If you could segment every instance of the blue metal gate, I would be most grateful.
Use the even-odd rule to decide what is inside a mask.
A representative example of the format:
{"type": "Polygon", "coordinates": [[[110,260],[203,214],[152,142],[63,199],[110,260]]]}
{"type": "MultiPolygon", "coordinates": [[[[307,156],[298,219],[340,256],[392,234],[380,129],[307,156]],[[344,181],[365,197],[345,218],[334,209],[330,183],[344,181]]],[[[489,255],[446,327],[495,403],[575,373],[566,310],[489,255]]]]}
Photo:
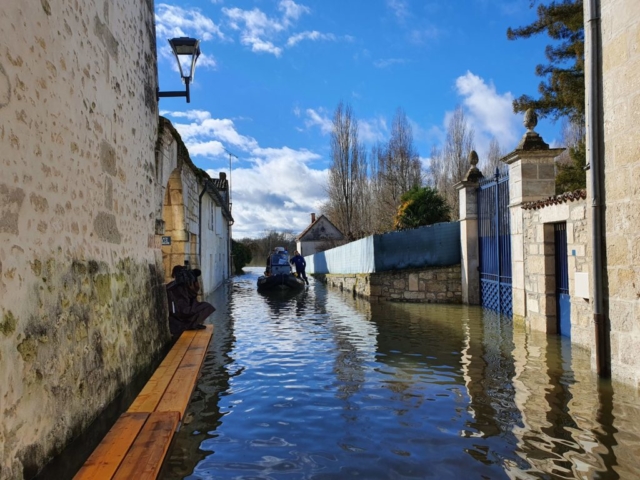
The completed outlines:
{"type": "Polygon", "coordinates": [[[568,268],[567,236],[566,227],[566,223],[555,223],[554,228],[555,252],[556,303],[556,309],[558,333],[563,336],[570,337],[571,327],[570,315],[571,305],[569,291],[568,268]]]}
{"type": "Polygon", "coordinates": [[[482,306],[511,317],[512,313],[512,283],[511,260],[510,225],[508,171],[501,174],[497,168],[494,176],[481,180],[478,190],[478,222],[480,269],[480,293],[482,306]]]}

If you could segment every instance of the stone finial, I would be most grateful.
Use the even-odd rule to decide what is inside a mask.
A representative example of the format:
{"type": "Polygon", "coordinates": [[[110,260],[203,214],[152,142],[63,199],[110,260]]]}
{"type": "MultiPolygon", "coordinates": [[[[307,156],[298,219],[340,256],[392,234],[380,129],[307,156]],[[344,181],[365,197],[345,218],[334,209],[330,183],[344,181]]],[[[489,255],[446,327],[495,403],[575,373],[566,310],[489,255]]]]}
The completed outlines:
{"type": "Polygon", "coordinates": [[[471,150],[469,154],[469,163],[470,163],[472,167],[476,167],[479,161],[477,153],[476,154],[475,150],[471,150]]]}
{"type": "Polygon", "coordinates": [[[529,109],[525,112],[523,124],[527,129],[527,131],[524,135],[515,150],[523,150],[527,151],[534,150],[549,150],[549,145],[544,142],[542,138],[534,129],[537,124],[538,117],[533,109],[529,109]]]}
{"type": "Polygon", "coordinates": [[[471,166],[465,176],[463,181],[472,182],[477,182],[484,177],[481,172],[476,166],[479,161],[477,153],[473,149],[469,154],[468,158],[471,166]]]}
{"type": "Polygon", "coordinates": [[[534,131],[535,128],[538,122],[538,117],[535,111],[535,110],[531,109],[531,108],[526,110],[523,121],[525,128],[527,128],[527,131],[534,131]]]}

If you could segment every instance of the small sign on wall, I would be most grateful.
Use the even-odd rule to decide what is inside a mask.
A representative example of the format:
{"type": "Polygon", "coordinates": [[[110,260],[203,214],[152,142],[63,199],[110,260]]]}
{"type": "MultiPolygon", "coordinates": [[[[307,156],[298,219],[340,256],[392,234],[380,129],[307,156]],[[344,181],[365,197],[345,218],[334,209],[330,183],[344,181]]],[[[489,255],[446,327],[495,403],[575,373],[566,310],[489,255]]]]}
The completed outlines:
{"type": "Polygon", "coordinates": [[[162,236],[162,246],[171,245],[171,237],[169,236],[162,236]]]}

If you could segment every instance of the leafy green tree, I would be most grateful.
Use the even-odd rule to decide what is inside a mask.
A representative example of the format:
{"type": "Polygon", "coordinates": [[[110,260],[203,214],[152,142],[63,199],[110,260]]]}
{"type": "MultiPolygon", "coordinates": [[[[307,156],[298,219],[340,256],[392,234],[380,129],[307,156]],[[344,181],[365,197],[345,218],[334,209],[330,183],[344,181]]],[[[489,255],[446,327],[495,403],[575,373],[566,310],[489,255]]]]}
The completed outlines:
{"type": "Polygon", "coordinates": [[[396,230],[406,230],[441,222],[445,222],[450,220],[450,209],[444,197],[440,195],[436,189],[429,187],[415,187],[401,196],[401,203],[396,216],[394,224],[396,230]]]}
{"type": "Polygon", "coordinates": [[[232,239],[232,250],[234,269],[236,274],[243,273],[243,267],[249,264],[252,259],[252,255],[250,249],[244,244],[239,242],[232,239]]]}
{"type": "Polygon", "coordinates": [[[539,5],[537,9],[537,20],[526,26],[507,30],[508,39],[528,38],[545,32],[554,42],[546,47],[545,54],[549,64],[536,66],[536,75],[545,78],[539,85],[540,98],[536,99],[524,94],[513,101],[514,112],[523,112],[532,107],[542,117],[548,116],[555,119],[566,116],[575,121],[583,121],[585,109],[584,56],[584,24],[582,0],[555,0],[546,5],[539,5]]]}

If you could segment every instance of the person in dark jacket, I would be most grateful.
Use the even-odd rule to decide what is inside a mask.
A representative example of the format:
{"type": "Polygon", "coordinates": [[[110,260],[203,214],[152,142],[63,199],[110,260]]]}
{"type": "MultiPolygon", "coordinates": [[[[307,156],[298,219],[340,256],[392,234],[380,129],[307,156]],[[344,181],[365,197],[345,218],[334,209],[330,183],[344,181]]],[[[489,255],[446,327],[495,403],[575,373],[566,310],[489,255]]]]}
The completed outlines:
{"type": "Polygon", "coordinates": [[[305,271],[306,266],[306,262],[297,250],[296,250],[293,257],[291,258],[290,263],[295,266],[296,272],[300,278],[304,280],[307,285],[309,284],[305,271]]]}
{"type": "Polygon", "coordinates": [[[172,273],[173,281],[166,285],[169,313],[169,325],[172,336],[177,336],[185,330],[205,329],[203,322],[216,310],[209,302],[201,302],[197,300],[200,287],[197,279],[201,273],[198,269],[190,270],[182,266],[178,265],[173,268],[172,273]]]}

